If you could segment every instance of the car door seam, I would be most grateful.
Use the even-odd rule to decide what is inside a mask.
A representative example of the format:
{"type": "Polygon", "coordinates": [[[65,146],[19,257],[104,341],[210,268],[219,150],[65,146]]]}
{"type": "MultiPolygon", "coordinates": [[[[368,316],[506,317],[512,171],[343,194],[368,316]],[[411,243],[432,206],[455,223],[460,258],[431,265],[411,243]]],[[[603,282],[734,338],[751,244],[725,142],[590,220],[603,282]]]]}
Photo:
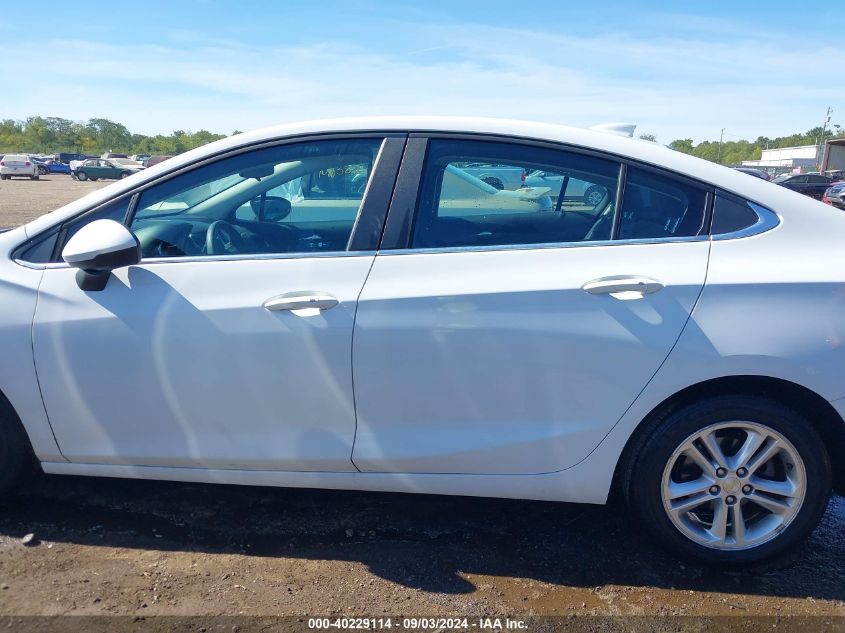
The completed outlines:
{"type": "Polygon", "coordinates": [[[44,413],[49,428],[59,454],[66,462],[70,463],[70,460],[63,454],[61,446],[57,438],[47,409],[35,356],[35,325],[40,299],[40,289],[47,271],[43,269],[36,288],[35,305],[33,311],[30,327],[30,340],[31,360],[36,380],[36,384],[44,413]]]}

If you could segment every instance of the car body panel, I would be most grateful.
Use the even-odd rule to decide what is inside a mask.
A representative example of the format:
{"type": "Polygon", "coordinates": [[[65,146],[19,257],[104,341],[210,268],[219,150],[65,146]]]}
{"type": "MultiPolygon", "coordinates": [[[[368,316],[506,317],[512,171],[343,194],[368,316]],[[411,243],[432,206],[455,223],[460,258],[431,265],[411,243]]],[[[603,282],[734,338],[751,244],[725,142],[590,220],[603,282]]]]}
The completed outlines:
{"type": "Polygon", "coordinates": [[[547,248],[474,252],[378,254],[359,302],[353,352],[358,425],[353,461],[361,471],[442,473],[539,473],[565,469],[584,458],[626,410],[665,359],[680,334],[704,283],[709,245],[706,240],[681,243],[547,248]],[[590,280],[617,275],[648,276],[666,285],[660,292],[632,301],[586,293],[581,287],[590,280]]]}
{"type": "Polygon", "coordinates": [[[349,470],[355,425],[349,357],[355,302],[371,264],[372,256],[339,256],[192,263],[155,261],[116,271],[104,291],[88,293],[76,287],[73,268],[56,268],[45,271],[33,327],[34,351],[44,403],[63,453],[70,461],[218,468],[272,468],[282,470],[349,470]],[[341,303],[323,314],[309,315],[267,311],[262,305],[270,297],[310,287],[333,294],[341,303]]]}

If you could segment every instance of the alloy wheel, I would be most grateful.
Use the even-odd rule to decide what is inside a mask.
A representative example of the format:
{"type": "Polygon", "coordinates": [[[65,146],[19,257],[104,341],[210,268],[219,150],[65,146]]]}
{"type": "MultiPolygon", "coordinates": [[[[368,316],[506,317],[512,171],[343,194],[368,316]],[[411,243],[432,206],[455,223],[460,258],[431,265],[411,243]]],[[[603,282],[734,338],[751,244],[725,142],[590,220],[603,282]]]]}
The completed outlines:
{"type": "Polygon", "coordinates": [[[756,547],[773,539],[785,529],[798,514],[806,493],[806,469],[798,451],[783,435],[766,426],[754,422],[735,421],[711,425],[691,435],[677,447],[665,467],[662,478],[661,493],[664,508],[673,525],[687,538],[706,547],[722,550],[738,550],[756,547]]]}

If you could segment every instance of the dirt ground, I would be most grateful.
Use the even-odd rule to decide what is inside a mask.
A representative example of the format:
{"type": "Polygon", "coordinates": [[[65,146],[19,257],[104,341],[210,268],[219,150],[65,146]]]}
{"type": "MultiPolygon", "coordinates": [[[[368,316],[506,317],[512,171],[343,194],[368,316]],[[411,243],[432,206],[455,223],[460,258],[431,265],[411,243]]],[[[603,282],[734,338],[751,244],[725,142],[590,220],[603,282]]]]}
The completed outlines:
{"type": "Polygon", "coordinates": [[[12,228],[58,208],[114,181],[77,181],[64,174],[54,174],[40,177],[37,181],[17,178],[0,181],[0,228],[12,228]]]}
{"type": "MultiPolygon", "coordinates": [[[[717,621],[743,631],[751,616],[770,616],[773,628],[786,616],[826,616],[809,621],[814,630],[845,629],[845,498],[834,497],[819,529],[790,560],[740,573],[708,569],[672,558],[641,532],[635,520],[621,508],[450,497],[255,488],[35,475],[15,496],[0,501],[0,624],[21,631],[27,621],[8,617],[32,615],[131,615],[130,623],[154,621],[149,616],[302,616],[292,621],[304,630],[309,615],[510,617],[557,616],[733,616],[717,621]],[[21,542],[27,534],[35,534],[28,546],[21,542]]],[[[0,225],[13,226],[100,187],[103,183],[79,183],[66,176],[50,176],[38,181],[0,182],[0,225]]],[[[215,621],[207,628],[190,621],[184,630],[248,631],[251,620],[215,621]]],[[[678,620],[647,621],[646,629],[679,630],[678,620]]],[[[584,619],[586,630],[608,630],[600,619],[584,619]]],[[[161,630],[176,629],[175,620],[161,630]]],[[[696,619],[691,630],[703,628],[696,619]]]]}

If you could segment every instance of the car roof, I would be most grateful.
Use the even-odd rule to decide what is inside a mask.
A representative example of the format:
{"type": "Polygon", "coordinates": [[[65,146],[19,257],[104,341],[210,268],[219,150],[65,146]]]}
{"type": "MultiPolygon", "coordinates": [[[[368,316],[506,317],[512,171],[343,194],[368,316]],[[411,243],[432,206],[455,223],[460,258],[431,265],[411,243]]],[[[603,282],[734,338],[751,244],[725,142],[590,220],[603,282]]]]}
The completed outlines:
{"type": "Polygon", "coordinates": [[[315,120],[268,127],[231,136],[184,153],[96,191],[26,225],[26,232],[30,236],[59,221],[111,198],[142,183],[219,153],[263,142],[301,136],[338,133],[430,133],[434,132],[475,134],[554,142],[598,151],[667,169],[724,189],[768,207],[805,207],[819,203],[761,179],[751,178],[733,169],[678,152],[660,144],[605,132],[550,123],[475,117],[411,116],[382,116],[315,120]]]}

